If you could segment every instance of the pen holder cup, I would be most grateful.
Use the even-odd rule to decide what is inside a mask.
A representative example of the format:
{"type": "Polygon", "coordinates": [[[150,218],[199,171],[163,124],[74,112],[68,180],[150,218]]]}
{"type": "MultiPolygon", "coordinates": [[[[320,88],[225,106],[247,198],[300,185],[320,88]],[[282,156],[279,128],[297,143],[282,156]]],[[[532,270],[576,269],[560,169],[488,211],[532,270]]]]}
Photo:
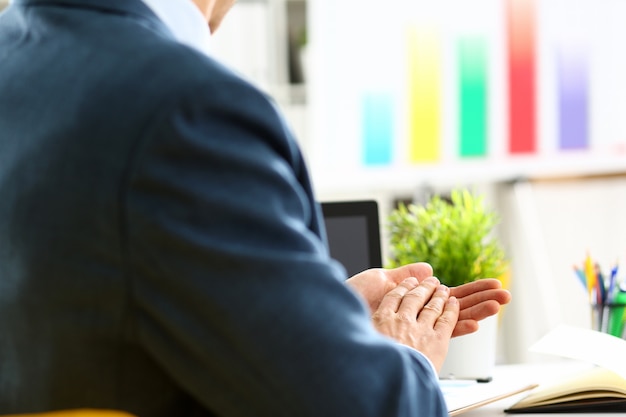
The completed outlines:
{"type": "Polygon", "coordinates": [[[608,304],[592,304],[592,328],[595,330],[610,334],[626,340],[626,303],[610,303],[608,304]]]}

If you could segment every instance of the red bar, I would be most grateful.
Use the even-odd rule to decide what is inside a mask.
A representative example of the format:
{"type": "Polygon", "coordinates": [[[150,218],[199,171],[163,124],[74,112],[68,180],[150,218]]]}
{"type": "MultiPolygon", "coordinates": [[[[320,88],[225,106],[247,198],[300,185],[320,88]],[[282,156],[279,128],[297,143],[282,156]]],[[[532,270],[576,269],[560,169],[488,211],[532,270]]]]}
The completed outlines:
{"type": "Polygon", "coordinates": [[[528,153],[534,153],[537,147],[536,118],[536,48],[535,43],[536,29],[535,0],[507,0],[508,44],[508,63],[509,107],[509,152],[513,154],[528,153]]]}

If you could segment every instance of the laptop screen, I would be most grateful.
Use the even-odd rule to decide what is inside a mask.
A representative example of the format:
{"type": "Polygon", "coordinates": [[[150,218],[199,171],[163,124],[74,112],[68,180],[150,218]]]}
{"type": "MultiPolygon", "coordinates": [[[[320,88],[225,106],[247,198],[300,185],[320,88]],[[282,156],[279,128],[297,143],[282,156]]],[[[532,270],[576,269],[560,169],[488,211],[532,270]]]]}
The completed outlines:
{"type": "Polygon", "coordinates": [[[339,261],[346,269],[349,277],[368,268],[382,267],[382,262],[378,206],[376,201],[365,201],[325,202],[321,203],[331,257],[339,261]]]}

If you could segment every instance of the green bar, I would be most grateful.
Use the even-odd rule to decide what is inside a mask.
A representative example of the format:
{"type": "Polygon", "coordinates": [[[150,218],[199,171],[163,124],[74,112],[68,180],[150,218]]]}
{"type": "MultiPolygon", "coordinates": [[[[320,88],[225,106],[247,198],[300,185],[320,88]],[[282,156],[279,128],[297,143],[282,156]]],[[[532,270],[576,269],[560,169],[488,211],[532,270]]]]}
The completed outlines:
{"type": "Polygon", "coordinates": [[[478,37],[468,37],[460,40],[458,45],[459,63],[459,74],[460,116],[459,131],[460,145],[460,157],[486,156],[487,138],[487,55],[485,39],[478,37]]]}

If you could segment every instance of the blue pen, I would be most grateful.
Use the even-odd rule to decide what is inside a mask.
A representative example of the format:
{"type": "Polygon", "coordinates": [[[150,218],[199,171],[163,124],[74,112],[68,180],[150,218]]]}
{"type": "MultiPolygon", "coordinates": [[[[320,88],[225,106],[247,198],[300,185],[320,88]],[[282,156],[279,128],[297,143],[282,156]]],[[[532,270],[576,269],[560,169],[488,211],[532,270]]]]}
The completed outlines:
{"type": "Polygon", "coordinates": [[[607,294],[607,303],[611,303],[613,300],[615,296],[615,281],[617,276],[618,270],[618,265],[617,262],[613,268],[612,267],[611,274],[609,280],[609,284],[607,294]]]}
{"type": "Polygon", "coordinates": [[[573,268],[579,281],[580,281],[583,286],[583,288],[587,289],[587,285],[586,278],[583,270],[574,265],[573,268]]]}

